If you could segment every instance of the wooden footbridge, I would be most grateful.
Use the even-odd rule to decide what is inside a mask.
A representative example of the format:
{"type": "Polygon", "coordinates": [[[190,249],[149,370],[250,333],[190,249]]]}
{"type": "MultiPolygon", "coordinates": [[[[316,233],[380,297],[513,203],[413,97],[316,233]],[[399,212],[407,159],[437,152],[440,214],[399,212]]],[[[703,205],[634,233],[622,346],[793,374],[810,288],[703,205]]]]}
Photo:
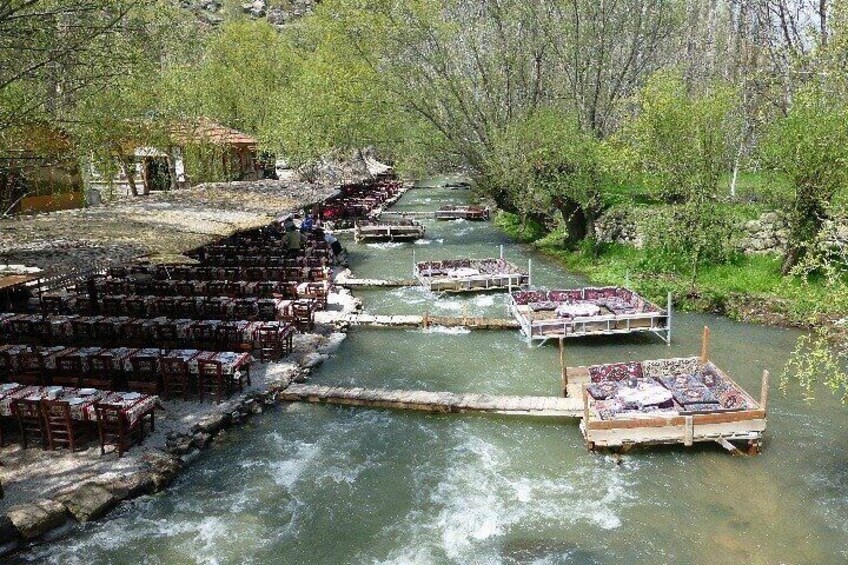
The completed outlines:
{"type": "Polygon", "coordinates": [[[352,314],[339,319],[353,326],[381,328],[420,328],[427,329],[433,327],[464,327],[469,329],[486,330],[515,330],[520,328],[519,323],[513,319],[492,318],[465,316],[448,317],[444,316],[423,315],[384,315],[352,314]]]}
{"type": "Polygon", "coordinates": [[[581,398],[567,398],[548,396],[519,396],[404,390],[374,389],[298,384],[293,384],[278,394],[279,400],[392,409],[413,410],[434,413],[484,413],[569,419],[580,419],[583,415],[584,408],[581,398]]]}

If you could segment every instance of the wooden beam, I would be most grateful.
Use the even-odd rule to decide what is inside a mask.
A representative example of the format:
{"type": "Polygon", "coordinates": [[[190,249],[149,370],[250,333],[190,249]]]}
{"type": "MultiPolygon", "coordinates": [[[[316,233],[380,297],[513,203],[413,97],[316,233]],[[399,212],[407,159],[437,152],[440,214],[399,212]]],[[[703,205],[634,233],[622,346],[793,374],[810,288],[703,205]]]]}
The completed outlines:
{"type": "Polygon", "coordinates": [[[768,395],[768,391],[770,378],[770,374],[768,370],[764,370],[762,376],[761,389],[760,404],[760,408],[764,413],[767,409],[768,395]]]}
{"type": "Polygon", "coordinates": [[[732,444],[726,439],[721,436],[714,441],[719,445],[735,456],[742,455],[744,454],[737,447],[732,444]]]}
{"type": "Polygon", "coordinates": [[[568,397],[568,370],[565,362],[564,339],[559,337],[559,346],[560,360],[562,379],[562,384],[563,396],[568,397]]]}
{"type": "Polygon", "coordinates": [[[708,360],[708,355],[710,340],[710,330],[708,326],[704,326],[703,334],[702,338],[701,357],[701,362],[705,364],[708,360]]]}

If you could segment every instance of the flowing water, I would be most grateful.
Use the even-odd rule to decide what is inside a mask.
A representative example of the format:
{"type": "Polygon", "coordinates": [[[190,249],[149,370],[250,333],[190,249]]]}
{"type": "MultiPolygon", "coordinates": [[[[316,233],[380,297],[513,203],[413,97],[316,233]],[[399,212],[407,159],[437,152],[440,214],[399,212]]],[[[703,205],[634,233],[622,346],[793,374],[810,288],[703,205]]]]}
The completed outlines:
{"type": "MultiPolygon", "coordinates": [[[[576,423],[471,415],[439,415],[311,405],[283,406],[228,434],[225,440],[205,454],[164,493],[125,504],[107,521],[86,525],[64,541],[39,547],[17,560],[62,563],[563,563],[677,562],[694,563],[845,563],[848,556],[848,411],[822,390],[814,406],[780,395],[773,386],[764,453],[757,457],[732,457],[717,446],[643,448],[626,455],[619,465],[612,456],[587,454],[576,423]]],[[[312,379],[315,383],[526,394],[558,394],[559,364],[557,347],[529,348],[515,332],[466,332],[434,328],[429,331],[353,330],[340,351],[312,379]]],[[[712,327],[711,357],[757,396],[763,367],[778,375],[798,335],[793,331],[740,324],[715,316],[678,314],[671,348],[652,335],[566,342],[569,365],[697,354],[702,326],[712,327]]],[[[348,240],[354,272],[361,277],[409,278],[413,259],[495,256],[503,243],[507,258],[524,265],[532,258],[534,285],[577,286],[585,282],[503,236],[489,224],[426,221],[428,236],[415,244],[357,245],[348,240]]],[[[416,288],[361,292],[368,312],[505,316],[504,296],[436,297],[416,288]]],[[[399,209],[428,209],[467,198],[465,191],[413,190],[399,202],[399,209]]]]}

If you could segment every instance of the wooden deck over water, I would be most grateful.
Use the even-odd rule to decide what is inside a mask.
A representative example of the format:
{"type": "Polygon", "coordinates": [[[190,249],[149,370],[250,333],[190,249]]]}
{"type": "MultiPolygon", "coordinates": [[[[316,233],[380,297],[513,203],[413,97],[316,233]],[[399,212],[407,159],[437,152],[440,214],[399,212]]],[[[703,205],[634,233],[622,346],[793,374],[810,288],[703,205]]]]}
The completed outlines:
{"type": "Polygon", "coordinates": [[[280,400],[379,408],[411,410],[438,413],[488,413],[542,417],[576,419],[581,418],[583,414],[583,404],[580,398],[568,398],[541,396],[519,396],[403,390],[374,389],[297,384],[293,384],[277,395],[280,400]]]}

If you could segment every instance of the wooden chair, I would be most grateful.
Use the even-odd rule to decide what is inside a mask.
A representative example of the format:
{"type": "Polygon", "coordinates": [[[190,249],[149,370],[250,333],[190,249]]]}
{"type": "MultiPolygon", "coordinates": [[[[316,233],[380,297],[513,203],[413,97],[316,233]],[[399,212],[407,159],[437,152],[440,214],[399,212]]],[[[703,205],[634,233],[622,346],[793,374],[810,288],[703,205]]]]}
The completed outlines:
{"type": "Polygon", "coordinates": [[[144,320],[140,319],[133,319],[121,325],[120,334],[121,345],[129,347],[142,347],[149,344],[150,340],[147,335],[147,332],[144,324],[144,320]]]}
{"type": "Polygon", "coordinates": [[[188,281],[178,281],[175,286],[175,295],[184,296],[195,296],[197,293],[194,282],[188,281]]]}
{"type": "Polygon", "coordinates": [[[199,318],[202,311],[202,306],[198,308],[198,301],[193,297],[177,297],[175,300],[175,304],[174,309],[175,317],[193,319],[199,318]]]}
{"type": "Polygon", "coordinates": [[[82,361],[80,355],[61,355],[56,357],[56,366],[51,379],[53,385],[71,387],[77,387],[81,386],[83,376],[82,361]]]}
{"type": "Polygon", "coordinates": [[[244,339],[242,329],[235,323],[225,323],[218,327],[218,336],[217,340],[220,348],[227,351],[243,351],[252,349],[251,344],[246,344],[244,339]]]}
{"type": "Polygon", "coordinates": [[[296,322],[297,329],[302,332],[310,331],[313,327],[312,305],[308,303],[298,302],[293,302],[291,305],[291,312],[296,322]]]}
{"type": "Polygon", "coordinates": [[[94,328],[94,324],[89,323],[76,319],[71,319],[71,330],[73,343],[77,345],[86,345],[91,343],[95,340],[94,328]]]}
{"type": "Polygon", "coordinates": [[[143,298],[138,296],[133,297],[128,297],[125,302],[124,310],[128,316],[139,318],[143,318],[149,315],[147,304],[143,298]]]}
{"type": "Polygon", "coordinates": [[[204,324],[198,324],[191,328],[192,334],[192,340],[196,347],[200,349],[215,351],[219,350],[220,345],[218,341],[219,337],[218,327],[204,324]]]}
{"type": "Polygon", "coordinates": [[[110,320],[98,320],[94,325],[93,331],[95,340],[99,346],[107,347],[111,347],[117,344],[120,339],[122,331],[122,327],[110,320]]]}
{"type": "Polygon", "coordinates": [[[278,319],[279,313],[277,307],[277,302],[273,299],[261,299],[256,302],[257,314],[258,319],[264,321],[274,321],[278,319]]]}
{"type": "Polygon", "coordinates": [[[172,296],[176,294],[178,286],[177,284],[173,284],[169,281],[163,280],[154,281],[152,291],[154,295],[162,297],[163,296],[172,296]]]}
{"type": "Polygon", "coordinates": [[[30,341],[32,344],[41,345],[50,345],[53,339],[52,332],[52,327],[48,319],[44,318],[32,321],[29,325],[29,331],[31,336],[30,341]]]}
{"type": "Polygon", "coordinates": [[[173,296],[165,296],[157,298],[155,306],[157,312],[160,316],[164,316],[170,318],[175,318],[179,317],[178,310],[178,299],[173,296]]]}
{"type": "Polygon", "coordinates": [[[222,364],[218,361],[200,359],[198,362],[198,388],[200,400],[202,403],[207,395],[213,396],[216,403],[220,403],[229,393],[229,383],[228,378],[223,371],[222,364]]]}
{"type": "Polygon", "coordinates": [[[260,312],[255,299],[249,298],[241,298],[235,300],[234,304],[232,318],[238,320],[256,320],[258,317],[260,312]]]}
{"type": "Polygon", "coordinates": [[[18,355],[19,367],[15,380],[21,384],[36,386],[46,386],[48,383],[43,354],[39,352],[27,351],[18,355]]]}
{"type": "Polygon", "coordinates": [[[168,322],[158,323],[154,328],[154,342],[163,348],[170,349],[179,347],[182,341],[179,336],[178,332],[177,325],[174,321],[169,320],[168,322]]]}
{"type": "Polygon", "coordinates": [[[174,358],[162,358],[160,361],[160,371],[163,382],[163,391],[164,395],[167,399],[180,398],[187,401],[193,384],[187,362],[182,359],[174,358]]]}
{"type": "Polygon", "coordinates": [[[42,295],[40,299],[41,315],[61,314],[66,308],[61,296],[42,295]]]}
{"type": "Polygon", "coordinates": [[[89,372],[83,376],[82,381],[83,386],[105,390],[115,390],[119,388],[117,385],[117,375],[113,367],[113,356],[108,354],[100,354],[89,357],[89,372]]]}
{"type": "Polygon", "coordinates": [[[246,267],[244,270],[244,279],[251,282],[257,282],[262,281],[265,275],[265,269],[261,267],[246,267]]]}
{"type": "Polygon", "coordinates": [[[106,280],[104,287],[104,294],[109,295],[118,295],[125,294],[126,290],[126,280],[122,278],[120,279],[106,280]]]}
{"type": "Polygon", "coordinates": [[[161,390],[159,367],[159,357],[136,355],[131,358],[132,371],[126,375],[126,382],[127,386],[130,390],[153,395],[159,394],[161,390]]]}
{"type": "Polygon", "coordinates": [[[261,327],[257,330],[256,337],[258,344],[259,358],[262,363],[279,360],[283,355],[283,345],[281,341],[279,328],[273,327],[261,327]]]}
{"type": "Polygon", "coordinates": [[[0,352],[0,382],[8,382],[12,374],[12,360],[11,355],[7,352],[0,352]]]}
{"type": "Polygon", "coordinates": [[[122,406],[100,403],[96,403],[95,409],[102,456],[106,453],[106,445],[114,445],[119,457],[136,443],[141,444],[144,440],[147,424],[152,432],[155,426],[153,410],[143,415],[133,422],[129,422],[122,406]]]}
{"type": "Polygon", "coordinates": [[[70,406],[67,401],[42,399],[41,408],[47,436],[49,450],[55,450],[60,447],[67,447],[71,452],[76,451],[77,446],[83,445],[79,442],[83,439],[83,431],[81,426],[72,420],[70,406]]]}
{"type": "Polygon", "coordinates": [[[101,303],[100,313],[107,316],[118,316],[123,314],[124,308],[125,297],[121,296],[103,296],[101,303]]]}
{"type": "Polygon", "coordinates": [[[12,405],[12,412],[17,421],[22,445],[23,449],[27,449],[31,441],[36,441],[40,442],[43,449],[46,445],[47,434],[41,407],[41,400],[15,399],[12,405]]]}

